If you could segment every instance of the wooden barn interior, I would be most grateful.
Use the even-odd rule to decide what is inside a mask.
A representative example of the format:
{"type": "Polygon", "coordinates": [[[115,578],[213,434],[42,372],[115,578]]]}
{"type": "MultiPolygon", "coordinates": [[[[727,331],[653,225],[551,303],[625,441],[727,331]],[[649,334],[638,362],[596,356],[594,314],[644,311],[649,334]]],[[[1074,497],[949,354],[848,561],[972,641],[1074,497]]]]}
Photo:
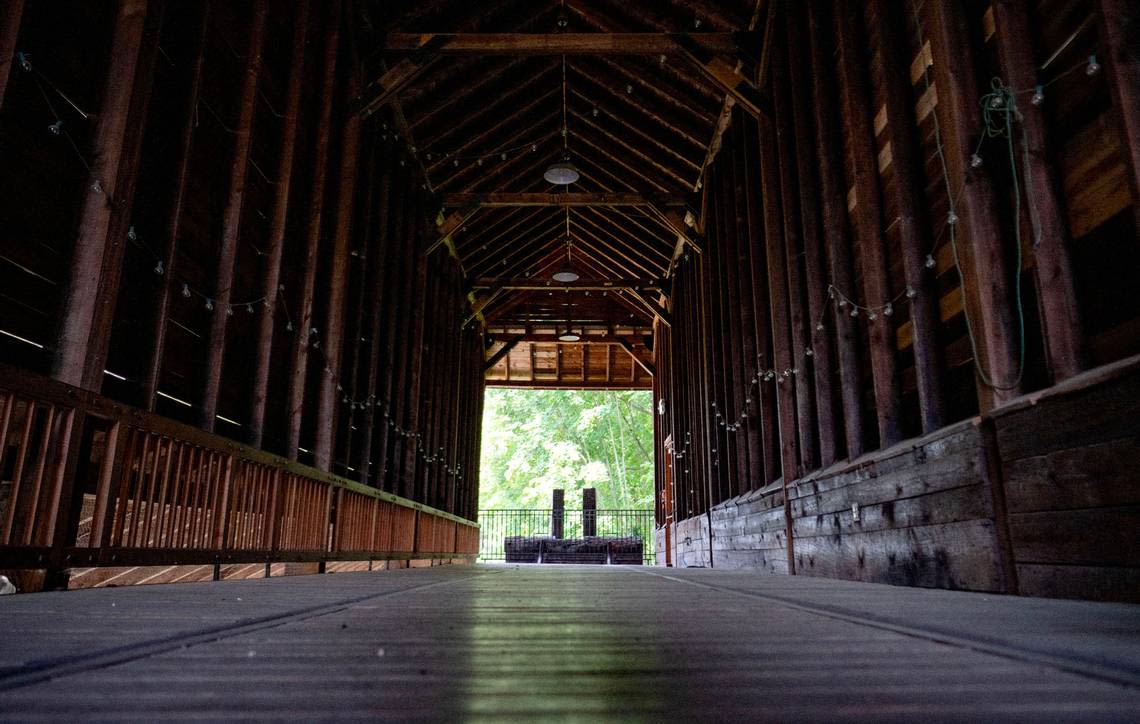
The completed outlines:
{"type": "MultiPolygon", "coordinates": [[[[429,642],[454,623],[468,633],[454,659],[428,652],[345,704],[434,717],[685,712],[748,718],[766,695],[771,716],[846,718],[1017,711],[1113,719],[1140,698],[1140,140],[1140,6],[1125,0],[516,0],[5,0],[0,8],[0,569],[24,591],[112,586],[128,570],[134,582],[186,584],[0,598],[0,634],[31,632],[25,651],[0,646],[0,715],[154,714],[148,697],[91,697],[104,686],[129,691],[129,670],[165,660],[144,689],[179,669],[175,643],[219,665],[263,625],[281,625],[303,652],[337,639],[327,692],[277,685],[272,702],[241,689],[226,706],[197,700],[211,689],[174,676],[176,689],[221,719],[260,705],[267,716],[327,710],[356,644],[318,621],[404,626],[429,642]],[[658,567],[641,572],[483,569],[475,561],[483,399],[485,388],[652,390],[658,567]],[[562,608],[583,627],[584,655],[537,668],[549,611],[562,608]],[[918,681],[917,661],[977,677],[978,697],[939,698],[918,681]],[[218,634],[191,604],[222,589],[259,601],[256,613],[223,611],[218,634]],[[641,669],[624,652],[642,638],[725,669],[680,669],[655,653],[641,669]],[[809,704],[795,694],[811,667],[774,641],[795,641],[837,688],[809,704]],[[866,643],[888,678],[863,681],[840,665],[866,643]],[[744,677],[755,659],[789,657],[771,686],[744,677]],[[442,694],[392,699],[418,668],[442,694]],[[156,625],[121,629],[111,596],[156,625]],[[583,664],[614,684],[579,693],[583,664]],[[725,677],[722,700],[697,691],[704,675],[725,677]],[[480,679],[504,639],[520,649],[480,679]],[[632,605],[662,616],[619,625],[632,605]],[[364,614],[352,603],[382,596],[392,604],[364,614]]],[[[286,649],[263,661],[250,643],[249,667],[293,682],[286,649]]]]}

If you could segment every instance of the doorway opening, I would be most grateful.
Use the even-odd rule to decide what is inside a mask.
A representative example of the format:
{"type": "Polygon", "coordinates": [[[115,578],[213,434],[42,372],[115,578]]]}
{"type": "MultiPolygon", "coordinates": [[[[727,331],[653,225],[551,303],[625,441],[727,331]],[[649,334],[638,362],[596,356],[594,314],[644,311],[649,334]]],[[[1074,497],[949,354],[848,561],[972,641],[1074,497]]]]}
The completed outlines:
{"type": "Polygon", "coordinates": [[[486,391],[482,433],[479,515],[481,527],[480,561],[545,562],[654,563],[654,473],[652,395],[648,390],[545,390],[489,387],[486,391]]]}

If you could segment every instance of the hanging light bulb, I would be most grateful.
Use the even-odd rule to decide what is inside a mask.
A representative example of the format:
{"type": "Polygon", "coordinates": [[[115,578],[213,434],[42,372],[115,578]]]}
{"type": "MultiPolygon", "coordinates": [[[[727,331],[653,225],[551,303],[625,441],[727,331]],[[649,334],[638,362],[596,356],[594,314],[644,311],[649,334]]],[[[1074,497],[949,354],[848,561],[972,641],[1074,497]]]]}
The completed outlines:
{"type": "Polygon", "coordinates": [[[889,317],[893,315],[893,303],[887,303],[883,308],[882,312],[884,316],[889,317]]]}
{"type": "Polygon", "coordinates": [[[153,271],[157,275],[163,275],[165,270],[163,260],[159,259],[156,264],[153,271]]]}
{"type": "Polygon", "coordinates": [[[1100,64],[1098,63],[1096,55],[1093,54],[1088,57],[1088,62],[1086,68],[1086,75],[1091,77],[1096,75],[1100,72],[1101,68],[1100,64]]]}
{"type": "Polygon", "coordinates": [[[214,307],[213,300],[208,298],[206,300],[205,307],[207,311],[213,311],[214,307]]]}
{"type": "Polygon", "coordinates": [[[913,287],[909,286],[906,289],[906,297],[909,299],[913,299],[917,296],[918,292],[913,287]]]}
{"type": "Polygon", "coordinates": [[[936,260],[932,254],[928,254],[925,259],[924,264],[925,268],[931,269],[935,268],[936,264],[936,260]]]}
{"type": "Polygon", "coordinates": [[[1044,87],[1041,85],[1036,85],[1031,100],[1031,104],[1035,106],[1041,106],[1044,102],[1045,98],[1044,93],[1044,87]]]}
{"type": "Polygon", "coordinates": [[[975,153],[970,156],[970,164],[971,168],[978,169],[983,165],[983,159],[979,154],[975,153]]]}
{"type": "Polygon", "coordinates": [[[568,156],[561,161],[554,163],[545,170],[542,177],[549,183],[559,185],[568,185],[576,182],[580,179],[580,174],[570,162],[568,156]]]}
{"type": "Polygon", "coordinates": [[[946,219],[946,223],[951,226],[957,225],[959,219],[958,215],[952,210],[948,212],[946,219]]]}
{"type": "Polygon", "coordinates": [[[183,298],[191,298],[191,292],[188,284],[184,283],[182,286],[181,294],[183,298]]]}

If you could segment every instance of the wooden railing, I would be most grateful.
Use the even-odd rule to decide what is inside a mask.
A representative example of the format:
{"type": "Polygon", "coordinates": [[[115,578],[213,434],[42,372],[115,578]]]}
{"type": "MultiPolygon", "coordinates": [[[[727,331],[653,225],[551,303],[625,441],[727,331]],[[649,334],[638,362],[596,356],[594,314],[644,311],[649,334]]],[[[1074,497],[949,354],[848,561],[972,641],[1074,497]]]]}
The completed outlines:
{"type": "Polygon", "coordinates": [[[473,522],[229,440],[8,365],[0,365],[0,568],[39,568],[59,572],[71,567],[472,558],[478,550],[478,528],[473,522]]]}

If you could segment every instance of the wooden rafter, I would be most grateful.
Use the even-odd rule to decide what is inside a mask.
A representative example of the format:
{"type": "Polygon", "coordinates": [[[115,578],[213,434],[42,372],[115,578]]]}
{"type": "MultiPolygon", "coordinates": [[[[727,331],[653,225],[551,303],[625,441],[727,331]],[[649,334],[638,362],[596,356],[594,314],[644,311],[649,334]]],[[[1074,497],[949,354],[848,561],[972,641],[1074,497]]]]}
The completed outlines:
{"type": "Polygon", "coordinates": [[[747,42],[747,34],[737,33],[606,33],[442,33],[436,34],[392,33],[387,36],[383,48],[384,52],[412,52],[451,55],[654,55],[678,53],[680,43],[688,43],[687,38],[694,38],[692,46],[706,53],[734,54],[743,42],[747,42]]]}
{"type": "Polygon", "coordinates": [[[481,208],[499,208],[544,206],[567,207],[592,206],[682,206],[686,203],[683,197],[676,195],[657,195],[628,192],[571,193],[523,192],[494,192],[485,194],[463,193],[450,193],[443,196],[444,207],[465,207],[476,205],[481,208]]]}

